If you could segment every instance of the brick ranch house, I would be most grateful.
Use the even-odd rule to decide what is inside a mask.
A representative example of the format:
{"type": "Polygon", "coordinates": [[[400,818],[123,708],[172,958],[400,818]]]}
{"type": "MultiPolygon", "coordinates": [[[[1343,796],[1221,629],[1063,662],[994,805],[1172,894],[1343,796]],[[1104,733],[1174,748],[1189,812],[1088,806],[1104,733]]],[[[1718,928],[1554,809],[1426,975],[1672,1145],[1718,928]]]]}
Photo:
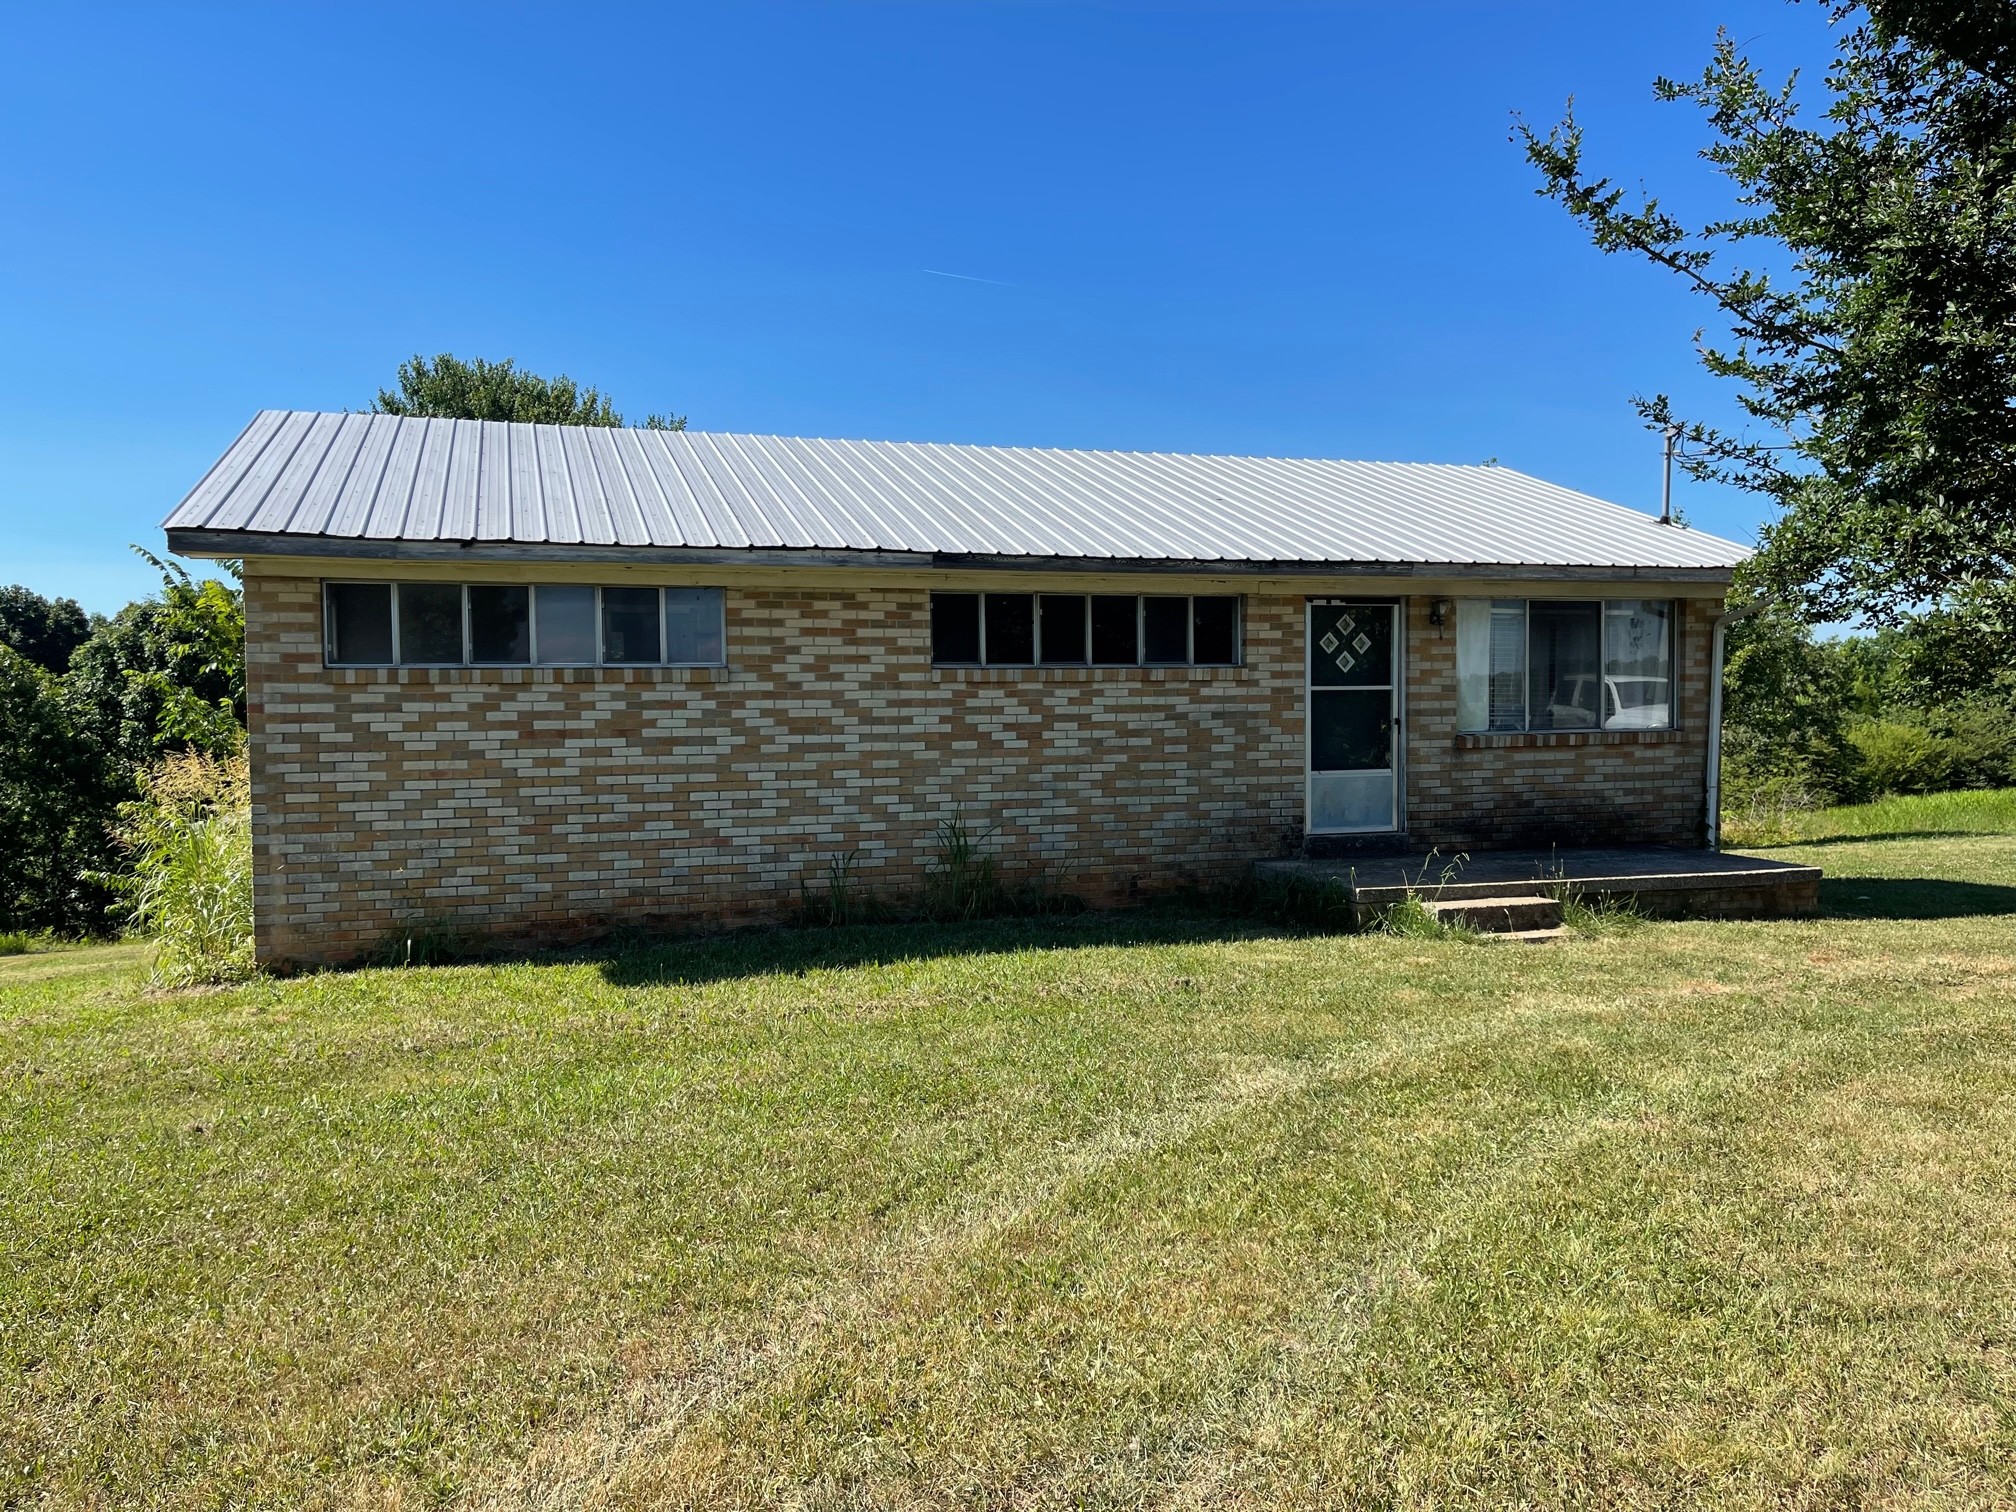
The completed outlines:
{"type": "Polygon", "coordinates": [[[171,550],[244,561],[258,955],[269,964],[342,960],[423,916],[527,935],[623,921],[732,921],[784,913],[836,855],[851,855],[862,888],[894,895],[921,886],[941,821],[963,816],[1009,868],[1035,866],[1096,904],[1237,876],[1255,860],[1367,845],[1712,844],[1721,604],[1742,547],[1501,468],[846,442],[295,412],[262,412],[165,523],[171,550]]]}

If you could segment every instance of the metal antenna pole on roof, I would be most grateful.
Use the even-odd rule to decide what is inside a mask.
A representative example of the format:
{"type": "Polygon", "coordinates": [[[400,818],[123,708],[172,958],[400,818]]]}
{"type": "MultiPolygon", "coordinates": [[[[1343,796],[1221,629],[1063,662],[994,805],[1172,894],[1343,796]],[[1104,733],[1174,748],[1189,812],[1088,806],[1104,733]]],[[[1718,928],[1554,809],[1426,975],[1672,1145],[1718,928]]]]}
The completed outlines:
{"type": "Polygon", "coordinates": [[[1660,523],[1667,525],[1672,525],[1672,470],[1676,443],[1681,433],[1681,428],[1676,424],[1669,424],[1664,431],[1664,466],[1660,523]]]}

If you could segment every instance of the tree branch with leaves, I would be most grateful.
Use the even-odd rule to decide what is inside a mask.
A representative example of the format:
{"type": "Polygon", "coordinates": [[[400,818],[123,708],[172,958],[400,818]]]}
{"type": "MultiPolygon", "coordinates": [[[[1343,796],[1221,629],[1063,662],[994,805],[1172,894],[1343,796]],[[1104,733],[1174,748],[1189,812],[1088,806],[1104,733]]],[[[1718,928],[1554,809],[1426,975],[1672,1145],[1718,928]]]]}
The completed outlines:
{"type": "Polygon", "coordinates": [[[1780,507],[1746,580],[1815,619],[1897,623],[1933,610],[1965,616],[2016,655],[2016,336],[2016,13],[2007,0],[1821,0],[1836,37],[1817,112],[1797,75],[1773,87],[1725,31],[1697,79],[1655,81],[1656,98],[1699,108],[1712,136],[1699,155],[1725,180],[1734,200],[1728,216],[1693,226],[1588,167],[1583,130],[1572,112],[1544,135],[1519,121],[1513,134],[1542,178],[1538,192],[1562,205],[1604,253],[1630,253],[1674,274],[1715,307],[1722,334],[1695,336],[1702,366],[1736,385],[1738,405],[1766,433],[1763,437],[1676,415],[1666,394],[1633,400],[1649,425],[1679,425],[1690,474],[1764,493],[1780,507]]]}

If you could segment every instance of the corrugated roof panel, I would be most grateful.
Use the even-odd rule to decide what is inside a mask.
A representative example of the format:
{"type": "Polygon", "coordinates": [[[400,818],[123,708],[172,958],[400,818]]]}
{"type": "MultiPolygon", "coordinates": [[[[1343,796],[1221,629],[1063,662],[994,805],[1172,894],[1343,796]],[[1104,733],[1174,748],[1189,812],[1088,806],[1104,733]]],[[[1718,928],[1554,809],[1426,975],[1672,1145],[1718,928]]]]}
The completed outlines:
{"type": "Polygon", "coordinates": [[[593,451],[607,448],[591,448],[583,427],[553,427],[553,435],[584,540],[622,544],[622,538],[616,527],[613,508],[593,458],[593,451]]]}
{"type": "Polygon", "coordinates": [[[368,525],[398,428],[395,424],[383,423],[387,417],[359,416],[353,420],[363,430],[357,450],[342,482],[329,501],[327,518],[310,517],[299,511],[285,530],[290,533],[322,534],[355,539],[368,535],[368,525]]]}
{"type": "Polygon", "coordinates": [[[407,533],[407,524],[418,480],[421,449],[427,435],[442,428],[395,425],[389,426],[391,444],[362,534],[371,538],[397,540],[427,538],[407,533]]]}
{"type": "Polygon", "coordinates": [[[449,538],[444,522],[448,507],[448,482],[450,458],[454,443],[456,426],[427,427],[415,469],[414,482],[402,535],[436,539],[449,538]]]}
{"type": "Polygon", "coordinates": [[[615,539],[623,545],[644,545],[649,543],[649,533],[644,524],[642,509],[616,447],[587,449],[582,463],[595,470],[599,487],[607,503],[615,539]]]}
{"type": "MultiPolygon", "coordinates": [[[[192,512],[222,520],[226,505],[239,481],[253,464],[263,443],[280,425],[281,413],[263,410],[253,418],[236,440],[196,484],[177,512],[192,512]]],[[[220,524],[216,528],[230,528],[220,524]]]]}
{"type": "Polygon", "coordinates": [[[751,544],[750,537],[736,516],[733,503],[722,497],[711,476],[696,454],[696,449],[684,436],[664,434],[665,462],[698,516],[700,523],[695,534],[695,544],[743,548],[751,544]]]}
{"type": "Polygon", "coordinates": [[[469,539],[475,537],[477,526],[481,450],[480,431],[473,421],[455,421],[450,430],[450,448],[443,488],[441,534],[444,539],[469,539]]]}
{"type": "Polygon", "coordinates": [[[869,442],[263,411],[169,517],[168,529],[320,538],[718,549],[821,550],[1071,559],[1728,570],[1747,549],[1505,468],[869,442]]]}
{"type": "Polygon", "coordinates": [[[656,451],[648,443],[649,432],[625,429],[612,438],[611,452],[622,470],[637,505],[646,543],[677,538],[685,533],[658,471],[656,451]]]}
{"type": "Polygon", "coordinates": [[[755,437],[716,436],[714,440],[729,455],[738,475],[753,492],[767,496],[775,509],[781,509],[791,525],[784,533],[791,546],[809,547],[828,540],[851,546],[873,538],[831,502],[808,491],[790,468],[782,465],[755,437]]]}
{"type": "Polygon", "coordinates": [[[274,500],[276,489],[282,494],[276,511],[284,515],[286,490],[281,481],[302,470],[303,460],[312,469],[312,460],[298,457],[302,444],[314,430],[315,416],[291,412],[282,416],[277,424],[260,442],[246,469],[230,486],[220,504],[225,517],[255,523],[274,500]]]}
{"type": "Polygon", "coordinates": [[[342,498],[368,430],[363,416],[336,415],[322,417],[330,423],[322,429],[320,454],[315,461],[313,475],[283,503],[287,506],[265,512],[259,528],[284,532],[292,529],[297,518],[320,520],[330,517],[342,498]]]}

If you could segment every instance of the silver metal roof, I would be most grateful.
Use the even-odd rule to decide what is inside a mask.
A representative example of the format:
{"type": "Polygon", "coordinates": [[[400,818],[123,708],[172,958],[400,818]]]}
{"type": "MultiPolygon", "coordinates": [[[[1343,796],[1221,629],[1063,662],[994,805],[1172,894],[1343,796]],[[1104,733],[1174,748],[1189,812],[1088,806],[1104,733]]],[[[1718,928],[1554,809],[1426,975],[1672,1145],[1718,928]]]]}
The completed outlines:
{"type": "Polygon", "coordinates": [[[1501,467],[1283,459],[828,440],[264,410],[164,522],[175,550],[409,555],[426,543],[486,554],[557,556],[587,548],[819,554],[822,559],[919,555],[1108,562],[1505,566],[1725,572],[1749,553],[1744,547],[1501,467]]]}

